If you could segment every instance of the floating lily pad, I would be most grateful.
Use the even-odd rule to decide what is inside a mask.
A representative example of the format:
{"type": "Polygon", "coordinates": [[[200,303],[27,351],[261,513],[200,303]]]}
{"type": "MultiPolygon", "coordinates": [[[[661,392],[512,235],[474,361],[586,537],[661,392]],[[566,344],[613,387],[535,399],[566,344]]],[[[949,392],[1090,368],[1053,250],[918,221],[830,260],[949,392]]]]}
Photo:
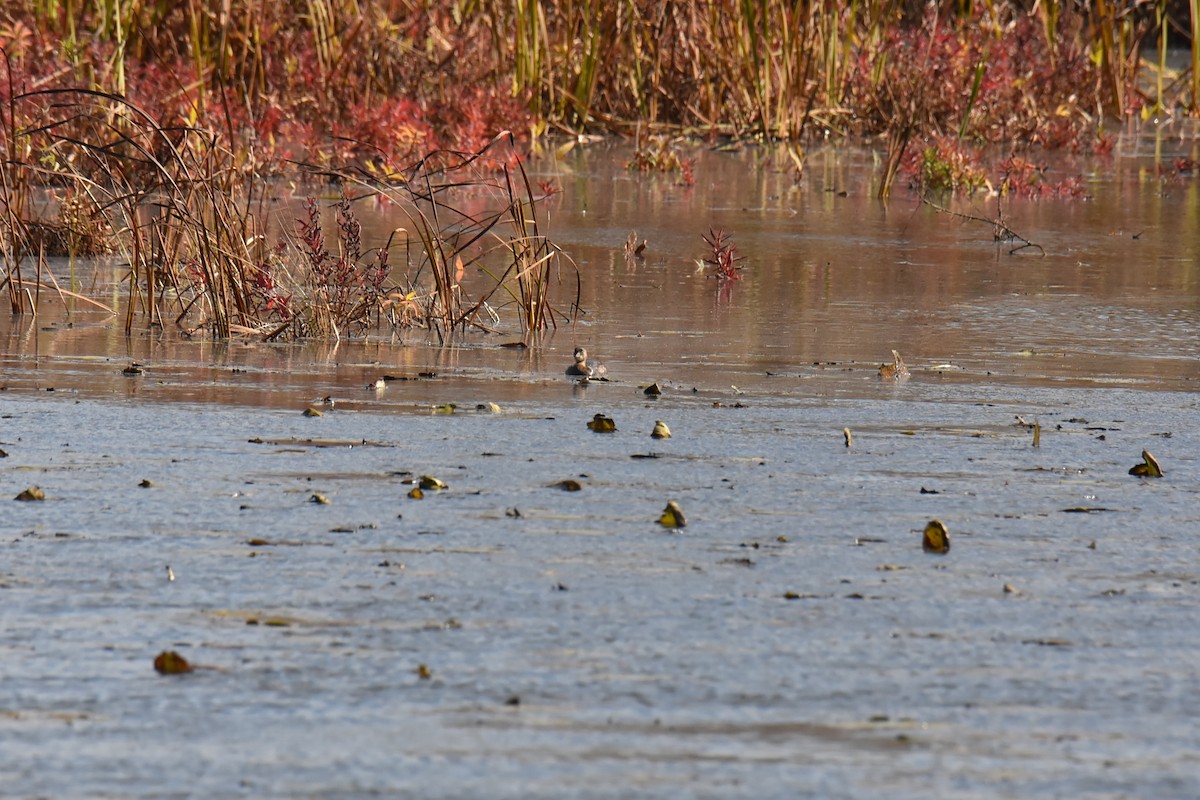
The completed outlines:
{"type": "Polygon", "coordinates": [[[677,502],[672,500],[668,502],[658,521],[660,525],[670,528],[680,528],[686,526],[686,519],[681,508],[677,502]]]}
{"type": "Polygon", "coordinates": [[[594,414],[593,419],[587,423],[587,427],[591,430],[598,433],[608,433],[616,431],[616,425],[613,419],[602,414],[594,414]]]}
{"type": "Polygon", "coordinates": [[[1143,463],[1136,465],[1129,470],[1129,474],[1142,477],[1163,477],[1164,474],[1157,460],[1146,450],[1142,450],[1143,463]]]}
{"type": "Polygon", "coordinates": [[[945,525],[937,519],[929,521],[924,529],[922,547],[927,552],[937,554],[946,554],[950,548],[950,539],[945,525]]]}
{"type": "Polygon", "coordinates": [[[157,672],[164,675],[173,675],[189,673],[193,671],[193,667],[185,658],[175,651],[163,651],[153,660],[154,667],[157,672]]]}

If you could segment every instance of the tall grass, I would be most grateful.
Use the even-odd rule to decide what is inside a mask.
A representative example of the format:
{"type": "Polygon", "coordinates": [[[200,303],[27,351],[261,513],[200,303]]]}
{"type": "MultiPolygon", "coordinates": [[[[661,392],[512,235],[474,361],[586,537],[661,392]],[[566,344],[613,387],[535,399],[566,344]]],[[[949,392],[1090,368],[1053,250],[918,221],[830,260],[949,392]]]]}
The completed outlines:
{"type": "Polygon", "coordinates": [[[383,183],[362,174],[342,173],[369,194],[382,195],[402,209],[410,224],[401,234],[419,246],[407,249],[401,291],[419,297],[424,321],[441,339],[470,330],[493,330],[500,320],[500,312],[511,308],[524,334],[530,335],[576,318],[581,287],[580,272],[572,260],[542,230],[538,206],[543,198],[536,196],[520,159],[515,156],[513,134],[504,131],[477,154],[448,151],[432,152],[395,180],[383,183]],[[561,284],[568,286],[570,299],[564,309],[553,304],[552,291],[561,284]],[[481,291],[469,297],[465,286],[472,276],[483,276],[481,291]],[[418,289],[423,283],[431,286],[426,293],[418,289]]]}

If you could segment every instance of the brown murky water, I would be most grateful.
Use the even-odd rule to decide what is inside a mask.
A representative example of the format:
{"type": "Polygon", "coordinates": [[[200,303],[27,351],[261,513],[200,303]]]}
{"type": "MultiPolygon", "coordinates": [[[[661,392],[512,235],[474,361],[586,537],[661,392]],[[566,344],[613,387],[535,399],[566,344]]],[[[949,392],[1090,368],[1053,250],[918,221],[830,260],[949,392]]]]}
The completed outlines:
{"type": "MultiPolygon", "coordinates": [[[[586,318],[517,352],[497,345],[516,337],[479,337],[442,349],[412,334],[336,344],[226,344],[185,340],[169,332],[123,337],[116,322],[90,312],[1,320],[0,498],[40,484],[47,500],[9,503],[0,521],[0,786],[12,797],[765,797],[1196,797],[1200,792],[1198,591],[1200,180],[1156,178],[1154,163],[1198,154],[1190,143],[1127,140],[1113,161],[1062,166],[1087,176],[1092,200],[1006,203],[1008,223],[1046,252],[1009,256],[986,225],[952,219],[901,195],[885,206],[871,199],[877,168],[868,152],[814,151],[801,185],[762,151],[701,154],[695,188],[624,172],[625,150],[594,147],[538,172],[564,189],[550,203],[552,233],[583,269],[586,318]],[[744,278],[725,291],[694,270],[709,226],[731,232],[748,262],[744,278]],[[607,362],[612,382],[579,387],[561,374],[578,343],[607,362]],[[922,553],[919,532],[932,516],[946,521],[954,545],[945,557],[922,553]],[[168,648],[207,668],[177,679],[156,676],[150,662],[168,648]],[[914,374],[903,384],[880,382],[875,370],[897,348],[914,374]],[[669,498],[682,504],[690,525],[674,533],[654,523],[669,498]],[[633,229],[650,241],[645,262],[626,266],[620,246],[633,229]],[[1158,481],[1127,474],[1148,448],[1167,471],[1158,481]],[[436,474],[450,487],[411,501],[409,480],[436,474]],[[597,435],[584,425],[598,411],[616,418],[617,433],[597,435]],[[298,412],[326,395],[337,401],[316,418],[298,412]],[[656,418],[671,425],[672,439],[648,438],[656,418]],[[379,392],[364,388],[382,374],[403,377],[379,392]],[[577,493],[550,487],[568,477],[583,484],[577,493]],[[639,390],[655,380],[665,388],[656,401],[639,390]],[[1021,421],[1041,423],[1039,448],[1021,421]]],[[[955,204],[955,210],[990,217],[994,200],[955,204]]]]}

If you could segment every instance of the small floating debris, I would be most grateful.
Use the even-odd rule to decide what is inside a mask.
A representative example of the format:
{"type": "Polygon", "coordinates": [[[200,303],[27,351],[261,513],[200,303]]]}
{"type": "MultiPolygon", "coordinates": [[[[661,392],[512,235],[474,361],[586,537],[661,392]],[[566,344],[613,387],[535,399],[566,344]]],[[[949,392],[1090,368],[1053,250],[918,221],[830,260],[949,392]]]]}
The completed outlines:
{"type": "Polygon", "coordinates": [[[599,433],[608,433],[615,432],[617,428],[613,419],[600,413],[596,413],[592,420],[587,423],[587,427],[594,432],[599,433]]]}
{"type": "Polygon", "coordinates": [[[686,526],[686,519],[679,504],[673,500],[668,502],[658,521],[660,525],[670,528],[681,528],[686,526]]]}
{"type": "Polygon", "coordinates": [[[310,406],[305,409],[301,414],[305,417],[323,417],[323,412],[314,408],[310,406]]]}
{"type": "Polygon", "coordinates": [[[1152,454],[1147,450],[1143,450],[1141,454],[1144,462],[1136,465],[1129,469],[1129,474],[1141,477],[1154,477],[1159,478],[1165,476],[1159,464],[1152,454]]]}
{"type": "Polygon", "coordinates": [[[45,492],[39,487],[35,485],[27,488],[18,494],[14,499],[17,501],[41,501],[45,500],[45,492]]]}
{"type": "Polygon", "coordinates": [[[671,438],[671,433],[669,427],[661,420],[656,420],[651,435],[652,438],[659,439],[671,438]]]}
{"type": "Polygon", "coordinates": [[[418,665],[415,672],[420,680],[428,680],[432,678],[433,672],[426,664],[423,663],[418,665]]]}
{"type": "Polygon", "coordinates": [[[151,480],[147,479],[143,479],[138,485],[139,488],[152,488],[156,486],[151,480]]]}
{"type": "Polygon", "coordinates": [[[319,493],[313,493],[308,500],[312,503],[320,505],[327,505],[331,504],[331,500],[327,497],[319,493]]]}
{"type": "Polygon", "coordinates": [[[844,441],[845,447],[849,448],[853,446],[853,436],[851,431],[847,426],[843,430],[844,441]]]}
{"type": "Polygon", "coordinates": [[[123,375],[132,377],[144,374],[143,365],[136,363],[132,363],[121,371],[123,375]]]}
{"type": "Polygon", "coordinates": [[[1003,583],[1003,593],[1006,594],[1017,595],[1021,594],[1020,590],[1012,584],[1008,583],[1003,583]]]}
{"type": "Polygon", "coordinates": [[[367,385],[367,390],[381,391],[387,388],[387,381],[383,378],[379,378],[372,383],[367,385]]]}
{"type": "Polygon", "coordinates": [[[551,488],[555,488],[570,492],[575,492],[579,491],[583,488],[581,483],[579,481],[572,479],[566,479],[549,485],[551,488]]]}
{"type": "Polygon", "coordinates": [[[422,475],[419,480],[419,488],[426,490],[443,490],[448,488],[448,485],[436,477],[429,475],[422,475]]]}
{"type": "Polygon", "coordinates": [[[410,499],[419,500],[424,499],[424,493],[422,489],[418,486],[413,488],[406,494],[410,499]]]}
{"type": "Polygon", "coordinates": [[[175,575],[170,565],[166,565],[166,574],[168,582],[175,582],[175,575]]]}
{"type": "Polygon", "coordinates": [[[436,415],[451,415],[455,413],[457,409],[457,404],[450,402],[432,406],[432,413],[436,415]]]}
{"type": "Polygon", "coordinates": [[[657,382],[643,388],[643,394],[647,396],[656,397],[661,396],[663,392],[661,385],[657,382]]]}
{"type": "Polygon", "coordinates": [[[497,414],[502,412],[501,406],[493,402],[487,402],[485,403],[480,403],[476,405],[476,411],[497,414]]]}
{"type": "Polygon", "coordinates": [[[192,665],[181,655],[175,651],[162,651],[154,660],[153,664],[154,668],[159,674],[166,675],[176,675],[189,673],[193,671],[192,665]]]}
{"type": "Polygon", "coordinates": [[[946,554],[950,548],[950,539],[945,525],[937,519],[929,521],[924,529],[922,545],[924,551],[935,554],[946,554]]]}
{"type": "Polygon", "coordinates": [[[906,380],[911,376],[899,352],[893,349],[892,351],[893,361],[891,364],[884,364],[879,367],[879,376],[884,380],[889,380],[897,382],[901,382],[906,380]]]}

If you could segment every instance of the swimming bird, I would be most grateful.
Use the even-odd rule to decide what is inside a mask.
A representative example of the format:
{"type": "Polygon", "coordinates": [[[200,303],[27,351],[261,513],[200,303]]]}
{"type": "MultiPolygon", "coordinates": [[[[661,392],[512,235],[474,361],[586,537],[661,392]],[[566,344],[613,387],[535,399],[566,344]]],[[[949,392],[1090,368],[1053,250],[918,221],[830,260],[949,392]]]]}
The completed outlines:
{"type": "Polygon", "coordinates": [[[585,348],[581,347],[576,347],[574,351],[574,363],[566,369],[566,374],[570,376],[577,376],[588,377],[605,374],[607,370],[603,365],[589,365],[587,362],[588,354],[585,348]]]}

